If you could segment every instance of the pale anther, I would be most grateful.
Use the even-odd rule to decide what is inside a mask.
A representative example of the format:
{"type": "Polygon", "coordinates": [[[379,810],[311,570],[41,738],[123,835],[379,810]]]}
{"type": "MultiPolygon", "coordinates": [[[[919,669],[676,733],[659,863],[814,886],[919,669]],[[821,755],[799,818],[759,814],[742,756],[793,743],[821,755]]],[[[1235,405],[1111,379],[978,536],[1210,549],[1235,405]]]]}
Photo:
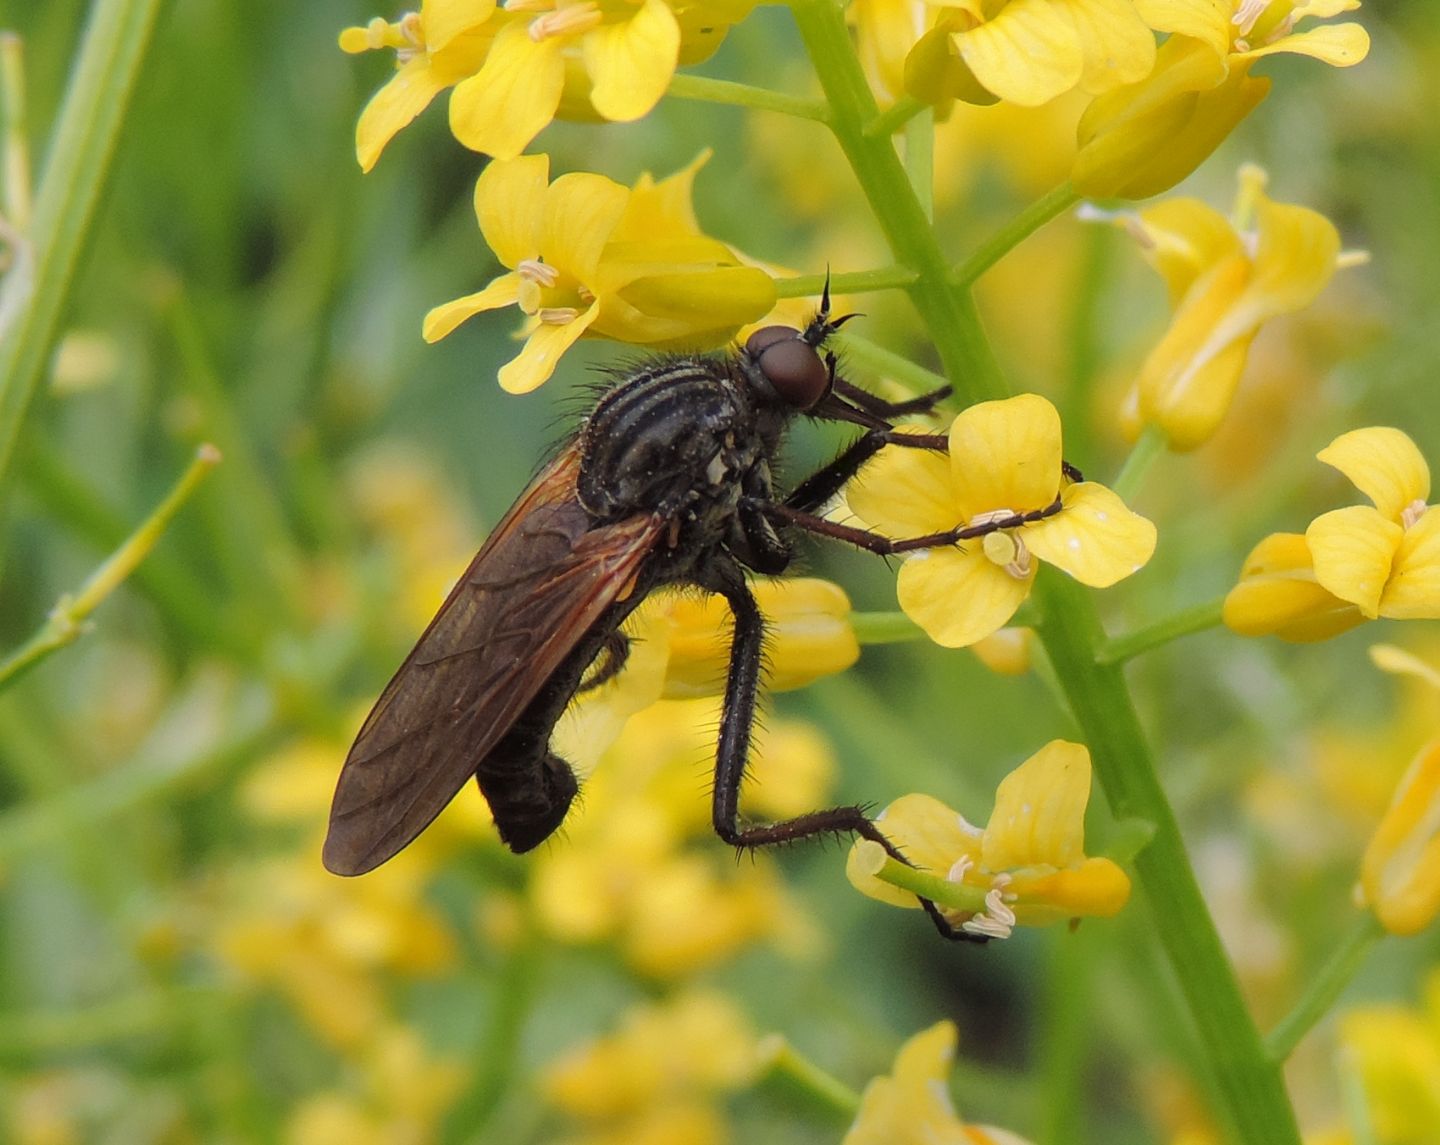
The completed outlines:
{"type": "Polygon", "coordinates": [[[1427,510],[1426,502],[1422,499],[1415,499],[1402,510],[1400,520],[1403,528],[1410,529],[1423,517],[1427,510]]]}
{"type": "Polygon", "coordinates": [[[528,28],[529,38],[538,43],[548,38],[565,35],[575,35],[592,29],[602,22],[603,16],[596,3],[586,2],[543,14],[531,22],[528,28]]]}
{"type": "Polygon", "coordinates": [[[1264,13],[1269,4],[1270,0],[1243,0],[1231,21],[1237,28],[1241,36],[1248,36],[1255,24],[1264,13]]]}
{"type": "Polygon", "coordinates": [[[571,307],[547,307],[538,309],[536,316],[542,323],[554,325],[565,325],[577,319],[581,313],[578,309],[571,307]]]}
{"type": "Polygon", "coordinates": [[[558,281],[560,272],[556,267],[549,265],[538,259],[524,259],[519,262],[515,269],[521,278],[545,288],[553,288],[558,281]]]}

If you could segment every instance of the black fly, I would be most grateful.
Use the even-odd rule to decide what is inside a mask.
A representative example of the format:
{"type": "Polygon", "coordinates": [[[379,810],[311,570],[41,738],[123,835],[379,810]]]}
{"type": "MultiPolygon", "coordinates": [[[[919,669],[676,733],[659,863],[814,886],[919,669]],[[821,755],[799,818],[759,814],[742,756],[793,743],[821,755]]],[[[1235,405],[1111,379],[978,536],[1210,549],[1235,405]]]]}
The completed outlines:
{"type": "Polygon", "coordinates": [[[901,857],[859,806],[833,807],[772,824],[741,823],[738,808],[760,683],[765,623],[746,582],[746,569],[769,576],[783,572],[793,557],[782,530],[793,526],[886,554],[951,543],[1053,512],[1057,505],[1026,517],[895,542],[815,515],[866,462],[887,444],[944,450],[944,436],[896,433],[890,418],[931,409],[948,388],[903,403],[887,403],[839,378],[825,343],[845,318],[830,319],[828,287],[820,311],[805,329],[765,326],[730,356],[668,356],[634,370],[602,396],[579,430],[523,493],[483,546],[364,722],[338,780],[323,855],[326,868],[341,876],[367,873],[409,844],[474,775],[504,842],[517,853],[532,849],[559,828],[578,789],[571,766],[549,749],[551,730],[599,656],[586,686],[623,665],[627,645],[619,627],[651,590],[686,583],[725,596],[735,619],[715,766],[713,824],[721,839],[739,848],[759,847],[829,833],[854,833],[901,857]],[[836,459],[783,497],[776,492],[771,472],[787,427],[796,415],[855,424],[866,432],[836,459]]]}

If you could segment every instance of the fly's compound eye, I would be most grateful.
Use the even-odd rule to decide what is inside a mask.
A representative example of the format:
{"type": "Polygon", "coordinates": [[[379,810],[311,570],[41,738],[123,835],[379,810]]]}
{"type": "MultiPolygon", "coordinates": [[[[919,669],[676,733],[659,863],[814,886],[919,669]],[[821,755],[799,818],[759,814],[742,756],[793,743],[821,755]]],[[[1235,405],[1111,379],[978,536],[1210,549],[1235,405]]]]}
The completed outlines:
{"type": "Polygon", "coordinates": [[[819,403],[828,393],[831,381],[829,368],[815,348],[803,339],[799,332],[789,327],[776,325],[760,328],[746,342],[746,351],[778,398],[795,409],[807,410],[819,403]]]}

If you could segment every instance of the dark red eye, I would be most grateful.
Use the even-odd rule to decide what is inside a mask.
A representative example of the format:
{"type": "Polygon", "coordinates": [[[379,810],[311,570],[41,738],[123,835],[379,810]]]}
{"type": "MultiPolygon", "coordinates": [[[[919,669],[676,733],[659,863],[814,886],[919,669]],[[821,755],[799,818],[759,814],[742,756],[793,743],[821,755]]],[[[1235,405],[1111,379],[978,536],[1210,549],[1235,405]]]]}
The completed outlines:
{"type": "Polygon", "coordinates": [[[746,350],[780,399],[793,408],[804,410],[812,408],[826,396],[830,386],[830,371],[815,348],[801,338],[800,333],[792,328],[778,325],[760,328],[746,342],[746,350]]]}

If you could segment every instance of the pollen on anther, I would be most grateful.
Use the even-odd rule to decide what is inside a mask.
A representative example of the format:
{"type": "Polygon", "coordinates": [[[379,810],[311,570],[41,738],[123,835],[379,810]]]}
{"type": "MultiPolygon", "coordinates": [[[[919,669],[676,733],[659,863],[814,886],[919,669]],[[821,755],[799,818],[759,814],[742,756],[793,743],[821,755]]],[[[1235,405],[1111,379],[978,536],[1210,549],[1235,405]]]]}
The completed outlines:
{"type": "Polygon", "coordinates": [[[543,323],[551,325],[564,325],[574,321],[579,317],[579,311],[572,307],[550,307],[538,309],[535,316],[543,323]]]}
{"type": "Polygon", "coordinates": [[[549,265],[538,259],[523,259],[516,265],[516,272],[521,278],[547,288],[553,288],[558,281],[560,273],[557,267],[549,265]]]}

